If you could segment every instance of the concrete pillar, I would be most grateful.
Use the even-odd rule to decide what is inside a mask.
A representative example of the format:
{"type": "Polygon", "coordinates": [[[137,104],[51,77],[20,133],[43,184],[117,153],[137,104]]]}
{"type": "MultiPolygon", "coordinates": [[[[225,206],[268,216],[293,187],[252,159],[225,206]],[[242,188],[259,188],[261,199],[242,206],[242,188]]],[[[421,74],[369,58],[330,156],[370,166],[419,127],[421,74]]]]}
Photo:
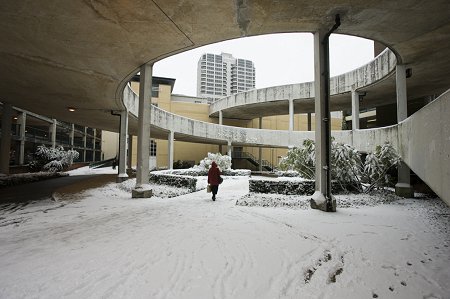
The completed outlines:
{"type": "Polygon", "coordinates": [[[352,89],[351,93],[352,99],[352,130],[358,130],[360,129],[359,114],[359,92],[355,91],[357,90],[352,89]]]}
{"type": "Polygon", "coordinates": [[[2,123],[1,129],[2,131],[0,146],[0,173],[9,174],[9,165],[10,155],[11,137],[12,115],[13,111],[12,109],[12,105],[4,102],[3,104],[2,123]]]}
{"type": "Polygon", "coordinates": [[[19,165],[23,165],[24,164],[25,152],[25,148],[26,128],[26,112],[22,112],[22,113],[19,118],[20,130],[20,135],[19,133],[20,140],[20,144],[19,161],[19,165]]]}
{"type": "Polygon", "coordinates": [[[87,149],[86,151],[87,143],[87,127],[84,127],[83,144],[84,149],[83,156],[83,162],[86,162],[86,153],[87,149]]]}
{"type": "Polygon", "coordinates": [[[75,125],[73,124],[71,124],[70,140],[71,151],[72,150],[74,149],[74,141],[75,129],[75,125]]]}
{"type": "Polygon", "coordinates": [[[93,152],[92,161],[95,162],[96,160],[96,129],[93,129],[93,140],[92,138],[93,144],[93,152]]]}
{"type": "Polygon", "coordinates": [[[50,129],[51,133],[51,140],[52,148],[55,148],[56,146],[56,139],[57,127],[57,123],[56,119],[53,119],[52,122],[50,129]]]}
{"type": "Polygon", "coordinates": [[[131,170],[132,168],[132,159],[133,141],[133,135],[129,135],[128,138],[128,142],[127,159],[127,169],[131,170]]]}
{"type": "Polygon", "coordinates": [[[121,182],[127,179],[128,177],[127,173],[126,172],[127,144],[128,126],[128,111],[123,109],[120,113],[120,123],[119,142],[119,146],[118,169],[118,173],[117,182],[121,182]]]}
{"type": "MultiPolygon", "coordinates": [[[[407,96],[406,73],[406,69],[405,65],[396,65],[396,81],[397,103],[397,119],[398,123],[399,123],[407,118],[407,96]]],[[[398,196],[410,198],[414,197],[414,191],[410,183],[410,168],[403,162],[401,162],[398,168],[398,182],[395,186],[395,191],[398,196]]]]}
{"type": "Polygon", "coordinates": [[[168,167],[169,169],[173,169],[174,157],[174,131],[170,131],[169,135],[168,136],[168,167]]]}
{"type": "Polygon", "coordinates": [[[311,113],[307,113],[307,130],[310,131],[312,130],[312,126],[311,122],[312,120],[311,115],[312,115],[311,113]]]}
{"type": "Polygon", "coordinates": [[[290,99],[289,102],[289,130],[291,133],[294,129],[294,108],[293,99],[290,99]]]}
{"type": "Polygon", "coordinates": [[[227,151],[228,156],[230,156],[231,158],[232,152],[232,146],[231,141],[228,141],[227,147],[228,153],[227,151]]]}
{"type": "Polygon", "coordinates": [[[398,123],[406,119],[407,117],[407,96],[406,73],[406,69],[405,65],[397,65],[396,68],[396,82],[397,104],[397,117],[398,123]]]}
{"type": "Polygon", "coordinates": [[[221,110],[219,112],[219,125],[223,125],[223,114],[221,110]]]}
{"type": "Polygon", "coordinates": [[[147,198],[152,196],[152,190],[145,186],[149,183],[149,161],[150,135],[151,113],[151,99],[152,77],[153,64],[143,64],[140,69],[139,103],[138,128],[137,162],[136,177],[136,185],[132,192],[132,198],[140,198],[144,197],[147,198]]]}
{"type": "Polygon", "coordinates": [[[326,94],[329,94],[329,73],[326,71],[329,70],[328,42],[325,47],[323,42],[326,37],[325,31],[314,32],[314,47],[315,99],[315,152],[316,156],[315,189],[316,190],[311,199],[311,207],[327,211],[336,211],[336,202],[334,198],[331,194],[331,182],[330,175],[331,169],[327,165],[327,161],[331,148],[330,136],[331,136],[330,114],[327,108],[328,104],[326,101],[326,94]]]}
{"type": "MultiPolygon", "coordinates": [[[[259,171],[262,172],[262,147],[259,147],[259,171]]],[[[259,129],[262,129],[262,117],[259,117],[259,129]]]]}

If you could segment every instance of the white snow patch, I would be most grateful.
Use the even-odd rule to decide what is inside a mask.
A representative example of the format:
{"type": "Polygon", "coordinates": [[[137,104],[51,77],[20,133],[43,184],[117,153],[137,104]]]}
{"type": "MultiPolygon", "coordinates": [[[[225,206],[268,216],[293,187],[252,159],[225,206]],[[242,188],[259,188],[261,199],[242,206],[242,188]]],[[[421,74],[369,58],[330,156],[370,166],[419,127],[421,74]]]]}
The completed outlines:
{"type": "Polygon", "coordinates": [[[0,214],[0,298],[262,298],[372,298],[375,294],[380,298],[448,298],[450,293],[450,208],[438,200],[398,200],[393,204],[340,209],[335,213],[324,213],[317,210],[251,207],[235,206],[236,201],[248,194],[248,178],[226,180],[220,186],[216,202],[211,201],[211,195],[204,190],[167,199],[157,196],[147,199],[132,199],[129,191],[134,185],[131,180],[86,191],[83,200],[68,203],[47,201],[14,207],[1,207],[0,214]]]}

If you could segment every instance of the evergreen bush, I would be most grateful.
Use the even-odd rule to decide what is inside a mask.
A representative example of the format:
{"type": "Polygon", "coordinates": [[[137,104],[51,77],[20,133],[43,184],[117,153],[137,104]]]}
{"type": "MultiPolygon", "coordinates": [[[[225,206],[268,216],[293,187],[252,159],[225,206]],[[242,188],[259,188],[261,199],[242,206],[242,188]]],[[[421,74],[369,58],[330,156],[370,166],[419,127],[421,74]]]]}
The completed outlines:
{"type": "MultiPolygon", "coordinates": [[[[387,141],[382,145],[377,146],[374,153],[369,153],[363,163],[360,153],[350,145],[336,142],[332,138],[331,153],[331,175],[333,182],[341,185],[342,189],[369,192],[377,188],[383,188],[388,186],[392,186],[395,182],[395,173],[396,168],[400,162],[400,158],[391,144],[387,141]]],[[[291,170],[299,172],[300,176],[306,179],[315,179],[315,144],[313,140],[308,139],[303,142],[303,146],[290,149],[287,153],[286,157],[283,157],[280,163],[279,168],[284,171],[291,170]]]]}
{"type": "Polygon", "coordinates": [[[79,153],[75,150],[67,150],[66,152],[62,146],[58,146],[54,148],[50,147],[47,148],[45,145],[37,146],[37,149],[35,153],[31,155],[30,160],[29,166],[30,170],[35,171],[39,171],[56,172],[65,170],[79,157],[79,153]]]}

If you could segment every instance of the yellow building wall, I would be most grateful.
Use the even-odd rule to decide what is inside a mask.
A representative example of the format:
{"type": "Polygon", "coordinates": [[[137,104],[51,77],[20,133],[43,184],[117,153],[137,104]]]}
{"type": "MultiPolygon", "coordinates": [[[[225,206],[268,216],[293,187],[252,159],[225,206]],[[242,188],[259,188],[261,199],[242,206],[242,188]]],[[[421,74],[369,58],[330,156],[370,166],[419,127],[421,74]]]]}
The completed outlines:
{"type": "Polygon", "coordinates": [[[118,153],[119,141],[119,135],[118,133],[102,130],[101,148],[102,150],[102,159],[106,160],[109,159],[116,157],[117,153],[118,153]]]}

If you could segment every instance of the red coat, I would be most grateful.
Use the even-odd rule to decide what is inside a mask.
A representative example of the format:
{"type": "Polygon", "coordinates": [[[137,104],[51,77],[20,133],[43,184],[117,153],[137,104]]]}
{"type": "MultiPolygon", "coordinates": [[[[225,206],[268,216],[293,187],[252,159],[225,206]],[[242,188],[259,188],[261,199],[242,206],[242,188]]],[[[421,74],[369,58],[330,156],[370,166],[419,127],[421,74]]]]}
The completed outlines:
{"type": "Polygon", "coordinates": [[[208,184],[213,185],[219,185],[219,177],[221,174],[221,173],[215,162],[212,162],[211,168],[209,169],[208,174],[208,184]]]}

